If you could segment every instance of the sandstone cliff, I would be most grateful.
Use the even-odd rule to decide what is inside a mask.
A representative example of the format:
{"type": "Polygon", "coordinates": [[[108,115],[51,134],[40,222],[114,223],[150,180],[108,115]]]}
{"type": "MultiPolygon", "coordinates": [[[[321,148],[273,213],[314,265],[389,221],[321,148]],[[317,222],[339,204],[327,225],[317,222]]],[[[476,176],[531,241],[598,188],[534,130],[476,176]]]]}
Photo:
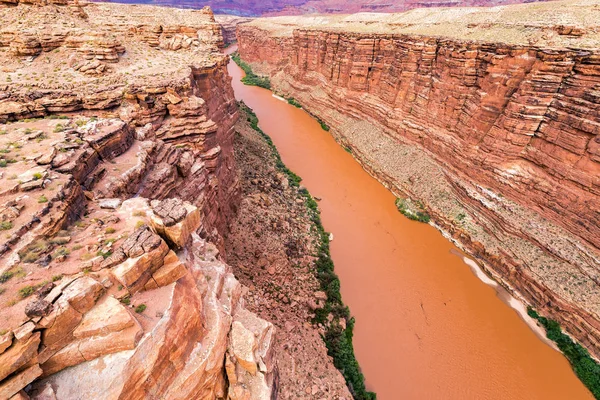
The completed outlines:
{"type": "Polygon", "coordinates": [[[598,4],[586,1],[573,1],[489,9],[415,10],[404,14],[260,19],[238,27],[239,50],[243,60],[252,64],[254,71],[269,75],[275,91],[295,99],[332,128],[332,132],[372,174],[398,194],[423,201],[436,224],[480,260],[496,278],[531,305],[557,320],[596,356],[600,357],[600,316],[598,282],[600,267],[600,192],[598,147],[600,142],[600,70],[598,4]]]}
{"type": "Polygon", "coordinates": [[[0,2],[0,62],[0,321],[0,398],[78,399],[189,398],[270,399],[276,388],[276,368],[273,356],[274,325],[245,310],[242,287],[221,255],[224,234],[240,199],[233,147],[234,125],[239,115],[227,72],[220,28],[209,9],[195,11],[51,1],[47,2],[0,2]]]}
{"type": "Polygon", "coordinates": [[[248,22],[252,20],[251,18],[239,17],[231,15],[216,15],[215,18],[217,22],[221,25],[224,43],[228,45],[235,42],[237,40],[236,35],[237,25],[248,22]]]}

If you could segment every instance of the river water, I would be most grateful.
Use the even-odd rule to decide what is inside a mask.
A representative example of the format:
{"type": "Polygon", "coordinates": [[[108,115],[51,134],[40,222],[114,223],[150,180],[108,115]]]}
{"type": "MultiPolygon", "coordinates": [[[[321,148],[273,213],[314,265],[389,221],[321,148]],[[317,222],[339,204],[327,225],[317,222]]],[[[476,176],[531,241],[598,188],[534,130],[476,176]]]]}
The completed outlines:
{"type": "Polygon", "coordinates": [[[377,392],[379,400],[414,399],[520,399],[591,399],[591,395],[573,373],[567,360],[539,337],[497,291],[477,277],[458,250],[433,227],[407,219],[396,210],[394,196],[369,174],[307,113],[276,98],[267,90],[241,84],[242,71],[232,60],[228,67],[236,97],[253,109],[259,118],[261,127],[273,140],[287,166],[303,178],[303,183],[313,195],[322,199],[319,204],[325,229],[334,235],[330,250],[341,282],[342,297],[356,319],[354,338],[355,353],[365,376],[368,389],[377,392]]]}

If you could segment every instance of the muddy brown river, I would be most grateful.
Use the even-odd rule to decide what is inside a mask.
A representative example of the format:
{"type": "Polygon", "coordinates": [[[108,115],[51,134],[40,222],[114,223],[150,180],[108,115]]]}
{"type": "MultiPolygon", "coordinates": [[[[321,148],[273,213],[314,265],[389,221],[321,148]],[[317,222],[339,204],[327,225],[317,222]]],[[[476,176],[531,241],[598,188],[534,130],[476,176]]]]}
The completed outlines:
{"type": "Polygon", "coordinates": [[[368,389],[376,392],[379,400],[414,399],[520,399],[591,399],[591,395],[573,373],[567,360],[542,339],[507,302],[506,296],[477,277],[456,247],[431,226],[409,220],[396,211],[394,196],[367,172],[307,113],[276,98],[268,90],[243,85],[240,80],[244,72],[232,62],[228,65],[236,98],[243,101],[256,112],[262,129],[272,138],[287,166],[303,178],[303,183],[313,195],[323,199],[319,202],[324,228],[335,236],[330,249],[340,281],[343,299],[356,319],[354,338],[355,353],[365,376],[368,389]]]}

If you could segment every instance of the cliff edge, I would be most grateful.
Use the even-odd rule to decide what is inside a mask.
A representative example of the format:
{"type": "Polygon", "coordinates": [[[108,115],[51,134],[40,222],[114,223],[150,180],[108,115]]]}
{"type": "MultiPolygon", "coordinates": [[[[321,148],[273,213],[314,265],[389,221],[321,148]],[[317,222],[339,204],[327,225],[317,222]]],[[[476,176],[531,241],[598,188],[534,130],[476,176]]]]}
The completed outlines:
{"type": "Polygon", "coordinates": [[[245,309],[242,285],[235,279],[223,256],[224,236],[238,206],[240,191],[233,149],[234,126],[239,114],[227,72],[221,30],[210,10],[185,11],[153,7],[80,3],[75,1],[1,2],[0,9],[0,187],[0,399],[158,398],[183,399],[271,399],[276,392],[277,372],[273,356],[274,326],[245,309]]]}

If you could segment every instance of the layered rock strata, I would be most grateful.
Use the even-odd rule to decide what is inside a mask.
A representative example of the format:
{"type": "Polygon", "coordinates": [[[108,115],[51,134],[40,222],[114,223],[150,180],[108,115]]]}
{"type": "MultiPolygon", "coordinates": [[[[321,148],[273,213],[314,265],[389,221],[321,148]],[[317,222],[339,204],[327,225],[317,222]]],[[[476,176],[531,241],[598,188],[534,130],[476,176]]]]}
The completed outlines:
{"type": "MultiPolygon", "coordinates": [[[[271,399],[276,371],[272,356],[273,325],[245,310],[241,284],[233,277],[230,267],[219,260],[216,247],[199,238],[195,232],[201,223],[196,207],[178,200],[151,201],[139,197],[125,201],[117,210],[95,210],[95,221],[113,221],[116,230],[128,234],[112,255],[99,261],[91,260],[82,272],[60,276],[40,288],[26,306],[24,320],[3,335],[0,375],[0,397],[9,399],[34,380],[38,379],[28,391],[32,398],[52,398],[65,399],[85,397],[103,399],[132,398],[222,398],[239,399],[250,398],[271,399]],[[169,226],[168,219],[159,216],[166,205],[182,215],[179,226],[187,226],[189,230],[174,229],[154,230],[156,226],[169,226]],[[184,243],[185,253],[167,245],[175,235],[184,243]],[[101,365],[104,372],[99,375],[89,373],[101,365]],[[49,392],[55,397],[44,397],[43,392],[49,392]]],[[[97,230],[98,224],[92,224],[72,240],[81,239],[97,230]]]]}
{"type": "Polygon", "coordinates": [[[252,20],[251,18],[241,17],[230,15],[226,15],[215,15],[216,21],[221,25],[224,43],[227,45],[234,43],[237,39],[236,40],[236,35],[237,25],[248,22],[252,20]]]}
{"type": "Polygon", "coordinates": [[[233,137],[238,111],[228,77],[220,28],[209,9],[188,12],[150,7],[45,2],[37,4],[15,3],[0,9],[0,65],[0,304],[0,398],[69,399],[104,399],[135,398],[270,399],[276,390],[276,367],[273,355],[274,326],[245,310],[242,285],[235,279],[222,254],[224,234],[240,200],[233,148],[233,137]]]}
{"type": "Polygon", "coordinates": [[[590,16],[598,12],[597,4],[571,1],[480,10],[469,9],[441,10],[434,14],[418,10],[403,14],[380,16],[317,17],[260,19],[238,27],[239,50],[243,60],[252,64],[254,71],[269,75],[276,92],[295,99],[331,127],[334,134],[370,172],[399,195],[423,201],[438,226],[484,263],[488,271],[525,301],[558,321],[596,356],[600,357],[600,333],[598,275],[600,269],[599,190],[600,97],[596,95],[600,87],[599,26],[590,16]]]}

